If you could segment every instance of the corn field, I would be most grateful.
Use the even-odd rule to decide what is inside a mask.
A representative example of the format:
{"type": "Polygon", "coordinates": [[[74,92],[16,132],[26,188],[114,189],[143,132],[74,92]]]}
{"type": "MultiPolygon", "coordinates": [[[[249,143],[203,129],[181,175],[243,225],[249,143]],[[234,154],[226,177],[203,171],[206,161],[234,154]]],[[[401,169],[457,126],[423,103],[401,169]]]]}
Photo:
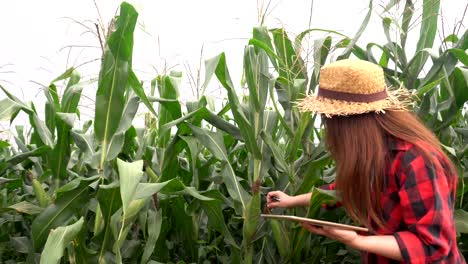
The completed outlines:
{"type": "MultiPolygon", "coordinates": [[[[281,190],[294,195],[313,192],[309,208],[275,209],[275,213],[285,213],[352,224],[343,209],[324,210],[321,205],[335,201],[334,193],[315,188],[334,180],[335,164],[326,150],[319,116],[298,112],[295,102],[317,88],[320,67],[329,61],[331,53],[338,54],[337,60],[352,57],[377,63],[384,68],[387,83],[392,87],[406,86],[415,96],[414,111],[438,137],[459,171],[459,187],[456,206],[456,218],[459,246],[463,254],[468,254],[468,143],[468,116],[466,105],[468,98],[468,32],[455,32],[445,37],[440,47],[434,47],[438,26],[439,0],[421,0],[422,18],[413,17],[415,5],[412,0],[407,0],[400,21],[382,16],[383,29],[387,37],[387,43],[358,46],[357,41],[368,23],[373,1],[357,35],[349,37],[332,30],[309,29],[292,38],[281,28],[255,27],[244,49],[242,87],[249,96],[239,96],[240,87],[231,80],[228,59],[224,53],[205,61],[203,89],[215,81],[224,88],[227,98],[215,105],[209,96],[201,94],[198,99],[182,104],[179,98],[183,76],[178,71],[156,76],[150,84],[142,83],[132,68],[133,36],[138,14],[130,4],[122,3],[105,39],[95,98],[94,118],[77,127],[80,116],[79,104],[83,89],[93,82],[81,79],[78,69],[70,68],[51,82],[44,92],[46,98],[44,115],[39,115],[33,102],[25,102],[14,96],[3,83],[0,87],[6,96],[0,103],[0,119],[13,121],[21,111],[29,117],[29,124],[15,127],[15,136],[10,140],[0,140],[0,263],[359,263],[359,253],[337,242],[313,235],[296,223],[262,219],[266,193],[271,190],[281,190]],[[313,42],[313,69],[308,71],[301,50],[303,39],[316,30],[327,34],[313,42]],[[421,24],[417,43],[416,52],[411,56],[407,52],[406,41],[409,25],[418,18],[421,24]],[[143,104],[146,108],[144,127],[132,126],[137,111],[143,104]],[[60,94],[56,86],[63,81],[67,87],[60,94]],[[398,28],[401,34],[396,40],[393,28],[398,28]]],[[[396,1],[391,1],[387,8],[394,8],[396,1]]]]}

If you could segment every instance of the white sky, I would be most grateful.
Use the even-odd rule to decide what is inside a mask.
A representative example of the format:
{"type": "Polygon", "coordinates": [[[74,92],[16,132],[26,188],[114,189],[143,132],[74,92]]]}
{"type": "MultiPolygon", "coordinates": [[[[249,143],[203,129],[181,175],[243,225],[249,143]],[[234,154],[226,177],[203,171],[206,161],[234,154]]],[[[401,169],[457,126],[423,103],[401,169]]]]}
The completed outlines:
{"type": "MultiPolygon", "coordinates": [[[[235,83],[239,86],[242,69],[242,59],[243,49],[251,35],[252,27],[258,25],[258,7],[268,5],[268,0],[136,0],[130,1],[140,13],[135,37],[133,66],[138,76],[149,86],[149,81],[168,67],[184,72],[189,65],[192,73],[196,73],[199,64],[201,47],[204,46],[202,60],[208,59],[222,52],[226,52],[228,64],[235,83]]],[[[23,0],[8,1],[0,0],[0,83],[24,101],[34,101],[40,112],[43,107],[44,96],[38,83],[45,85],[72,65],[76,66],[100,57],[100,50],[97,38],[84,27],[72,21],[73,19],[94,29],[94,23],[99,17],[93,0],[43,0],[39,1],[23,0]]],[[[368,10],[368,0],[272,0],[269,9],[265,24],[269,27],[285,27],[293,36],[309,28],[310,9],[313,1],[311,28],[322,28],[335,30],[352,37],[358,29],[368,10]]],[[[389,0],[375,0],[371,22],[362,36],[360,43],[376,42],[382,45],[386,42],[381,23],[382,8],[378,7],[389,0]]],[[[455,23],[461,19],[468,0],[441,0],[445,34],[453,30],[455,23]]],[[[114,15],[121,1],[113,0],[95,0],[106,25],[114,15]]],[[[99,60],[78,68],[84,79],[88,79],[97,75],[99,70],[99,60]]],[[[193,91],[185,72],[181,96],[186,99],[193,98],[193,91]]],[[[86,107],[95,107],[91,99],[82,98],[82,112],[87,115],[86,107]]],[[[91,86],[83,92],[90,97],[94,97],[96,86],[91,86]]],[[[413,51],[417,40],[410,36],[407,46],[413,51]]],[[[8,130],[8,122],[1,122],[0,130],[8,130]]],[[[322,34],[311,35],[311,44],[315,38],[322,37],[322,34]]],[[[214,96],[219,95],[219,90],[209,92],[214,96]]],[[[416,0],[415,6],[420,7],[422,0],[416,0]]],[[[419,28],[415,27],[413,35],[418,35],[419,28]]],[[[6,97],[0,92],[0,99],[6,97]]]]}

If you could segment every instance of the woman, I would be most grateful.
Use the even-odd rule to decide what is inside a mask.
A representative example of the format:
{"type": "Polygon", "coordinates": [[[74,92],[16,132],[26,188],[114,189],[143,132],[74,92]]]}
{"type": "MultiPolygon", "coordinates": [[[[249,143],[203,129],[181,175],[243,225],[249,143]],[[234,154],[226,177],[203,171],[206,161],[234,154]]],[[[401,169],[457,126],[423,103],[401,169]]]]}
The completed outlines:
{"type": "MultiPolygon", "coordinates": [[[[325,136],[327,147],[336,162],[336,177],[335,182],[324,188],[336,190],[341,204],[353,219],[371,230],[369,235],[361,235],[356,232],[329,227],[318,227],[302,222],[303,227],[313,233],[326,236],[339,241],[362,252],[364,263],[466,263],[457,248],[455,227],[453,217],[456,189],[457,176],[453,165],[443,151],[436,137],[411,113],[405,110],[409,102],[403,99],[404,90],[387,91],[383,71],[378,65],[358,60],[341,60],[321,68],[319,88],[316,96],[309,96],[298,104],[301,111],[321,113],[325,126],[325,136]]],[[[296,196],[290,196],[280,191],[273,191],[267,194],[267,207],[272,208],[282,207],[309,206],[310,193],[296,196]]]]}

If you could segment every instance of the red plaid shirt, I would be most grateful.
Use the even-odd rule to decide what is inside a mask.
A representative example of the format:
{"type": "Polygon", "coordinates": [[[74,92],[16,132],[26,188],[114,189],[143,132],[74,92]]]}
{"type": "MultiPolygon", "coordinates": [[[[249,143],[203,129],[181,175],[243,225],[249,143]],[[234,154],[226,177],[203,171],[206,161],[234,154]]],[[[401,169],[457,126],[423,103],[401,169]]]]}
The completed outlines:
{"type": "MultiPolygon", "coordinates": [[[[448,263],[446,264],[466,263],[459,252],[456,241],[455,223],[453,219],[454,205],[456,194],[456,175],[448,175],[449,171],[446,159],[435,150],[431,152],[433,158],[430,160],[423,157],[420,151],[413,145],[397,139],[388,139],[389,161],[387,165],[386,183],[381,200],[386,230],[377,228],[377,234],[384,235],[394,235],[401,250],[405,262],[399,262],[371,253],[363,252],[363,262],[368,263],[448,263]]],[[[334,189],[333,183],[325,188],[334,189]]]]}

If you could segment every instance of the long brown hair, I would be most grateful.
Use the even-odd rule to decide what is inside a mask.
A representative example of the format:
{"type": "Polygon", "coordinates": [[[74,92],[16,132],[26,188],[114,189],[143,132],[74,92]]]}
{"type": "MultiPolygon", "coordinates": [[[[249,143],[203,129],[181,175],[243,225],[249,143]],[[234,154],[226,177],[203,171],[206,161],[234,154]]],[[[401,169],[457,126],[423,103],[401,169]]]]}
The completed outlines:
{"type": "Polygon", "coordinates": [[[388,153],[387,138],[391,136],[415,145],[425,157],[430,157],[428,146],[439,152],[447,161],[454,176],[455,170],[453,165],[442,150],[439,142],[435,135],[421,123],[413,113],[401,111],[387,111],[383,113],[371,113],[347,116],[334,116],[330,118],[323,117],[325,125],[325,136],[327,146],[336,162],[336,189],[339,193],[342,205],[353,219],[370,228],[368,220],[372,220],[380,227],[384,227],[380,199],[384,186],[384,178],[386,171],[386,161],[388,153]]]}

